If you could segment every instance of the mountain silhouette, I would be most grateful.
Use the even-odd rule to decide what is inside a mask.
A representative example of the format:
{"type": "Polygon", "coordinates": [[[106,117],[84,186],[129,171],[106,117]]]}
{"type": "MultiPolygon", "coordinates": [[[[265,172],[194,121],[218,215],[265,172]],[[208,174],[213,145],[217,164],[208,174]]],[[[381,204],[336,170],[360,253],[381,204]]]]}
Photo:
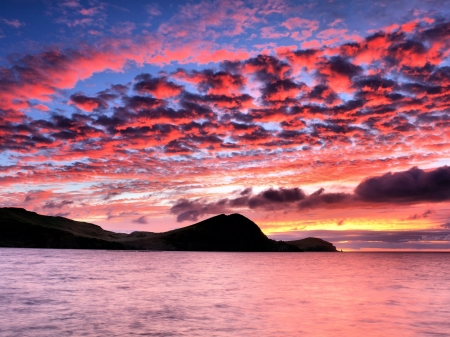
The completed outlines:
{"type": "Polygon", "coordinates": [[[203,251],[274,252],[325,251],[336,251],[335,247],[330,243],[320,239],[311,238],[289,242],[270,240],[254,222],[240,214],[218,215],[189,226],[162,233],[144,232],[134,232],[130,234],[117,233],[104,230],[99,226],[89,223],[76,221],[62,217],[46,216],[20,208],[0,208],[0,247],[55,248],[88,249],[116,249],[203,251]]]}
{"type": "Polygon", "coordinates": [[[299,240],[289,241],[285,242],[296,247],[303,251],[318,252],[333,252],[337,251],[336,247],[331,243],[319,238],[310,237],[299,240]]]}

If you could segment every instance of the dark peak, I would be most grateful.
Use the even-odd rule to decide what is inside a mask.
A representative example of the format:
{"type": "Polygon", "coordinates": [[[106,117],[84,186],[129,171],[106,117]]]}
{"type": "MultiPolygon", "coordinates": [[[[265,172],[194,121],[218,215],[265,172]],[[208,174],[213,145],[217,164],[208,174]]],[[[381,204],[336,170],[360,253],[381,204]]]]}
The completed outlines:
{"type": "Polygon", "coordinates": [[[221,219],[229,221],[238,222],[247,222],[252,223],[256,225],[253,221],[241,214],[237,213],[232,213],[232,214],[225,215],[227,214],[222,214],[203,220],[205,221],[213,219],[221,219]]]}
{"type": "Polygon", "coordinates": [[[253,222],[254,221],[252,221],[243,215],[238,213],[231,213],[233,214],[229,214],[228,217],[236,219],[245,220],[253,222]]]}
{"type": "Polygon", "coordinates": [[[217,230],[217,227],[223,227],[229,230],[241,230],[245,227],[248,231],[252,229],[257,232],[262,234],[261,230],[253,221],[242,215],[237,213],[233,213],[228,215],[222,214],[206,219],[196,224],[191,226],[200,226],[204,228],[209,227],[213,227],[217,230]]]}
{"type": "Polygon", "coordinates": [[[308,237],[300,240],[288,241],[287,240],[287,244],[295,246],[304,251],[329,252],[333,252],[337,251],[336,247],[331,243],[322,239],[313,237],[308,237]]]}
{"type": "Polygon", "coordinates": [[[1,215],[6,216],[13,216],[15,217],[20,216],[31,216],[33,217],[38,216],[42,216],[37,213],[32,211],[29,211],[23,208],[15,207],[2,207],[4,208],[0,208],[0,217],[1,215]]]}
{"type": "Polygon", "coordinates": [[[16,207],[4,207],[0,209],[9,211],[18,212],[27,212],[37,214],[37,213],[30,211],[25,210],[27,209],[16,207]]]}

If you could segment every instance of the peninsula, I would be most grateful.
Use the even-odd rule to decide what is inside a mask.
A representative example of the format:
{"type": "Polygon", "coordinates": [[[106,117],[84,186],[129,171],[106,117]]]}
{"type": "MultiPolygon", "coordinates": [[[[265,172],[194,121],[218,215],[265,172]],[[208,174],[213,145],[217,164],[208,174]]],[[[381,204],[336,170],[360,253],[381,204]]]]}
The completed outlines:
{"type": "Polygon", "coordinates": [[[269,239],[254,222],[240,214],[218,215],[189,226],[161,233],[139,231],[128,234],[112,232],[90,223],[75,221],[67,218],[41,215],[21,208],[11,208],[0,208],[0,247],[43,248],[88,249],[133,250],[209,251],[268,252],[337,251],[333,244],[317,238],[308,238],[300,240],[286,242],[269,239]]]}

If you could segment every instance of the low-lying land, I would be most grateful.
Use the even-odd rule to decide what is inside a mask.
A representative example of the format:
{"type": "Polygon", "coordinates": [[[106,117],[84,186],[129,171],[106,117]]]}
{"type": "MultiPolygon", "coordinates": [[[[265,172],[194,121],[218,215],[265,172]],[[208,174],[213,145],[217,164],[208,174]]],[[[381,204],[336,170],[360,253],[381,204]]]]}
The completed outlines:
{"type": "Polygon", "coordinates": [[[130,234],[117,233],[105,230],[99,226],[89,223],[76,221],[62,217],[45,216],[19,208],[0,208],[0,247],[46,248],[94,249],[143,250],[202,251],[270,252],[337,251],[332,243],[316,238],[308,238],[300,240],[286,242],[269,239],[254,222],[240,214],[218,215],[192,225],[163,233],[143,232],[134,232],[130,234]]]}

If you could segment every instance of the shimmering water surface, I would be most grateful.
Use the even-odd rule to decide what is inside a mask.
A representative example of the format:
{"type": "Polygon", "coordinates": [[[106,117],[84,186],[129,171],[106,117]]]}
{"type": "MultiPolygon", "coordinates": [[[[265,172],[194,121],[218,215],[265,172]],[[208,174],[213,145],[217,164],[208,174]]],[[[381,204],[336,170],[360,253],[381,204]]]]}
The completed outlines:
{"type": "Polygon", "coordinates": [[[450,336],[450,254],[418,253],[214,253],[192,252],[127,252],[70,250],[8,249],[0,249],[0,336],[284,336],[450,336]]]}

